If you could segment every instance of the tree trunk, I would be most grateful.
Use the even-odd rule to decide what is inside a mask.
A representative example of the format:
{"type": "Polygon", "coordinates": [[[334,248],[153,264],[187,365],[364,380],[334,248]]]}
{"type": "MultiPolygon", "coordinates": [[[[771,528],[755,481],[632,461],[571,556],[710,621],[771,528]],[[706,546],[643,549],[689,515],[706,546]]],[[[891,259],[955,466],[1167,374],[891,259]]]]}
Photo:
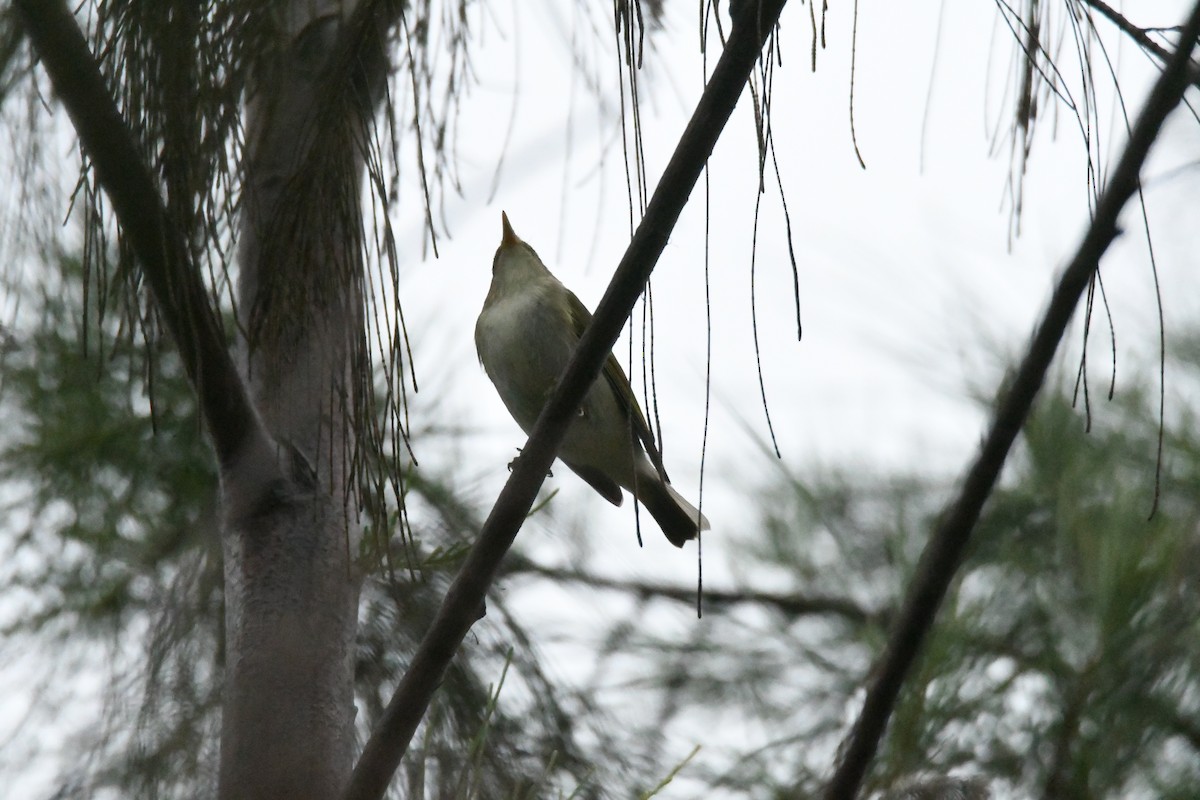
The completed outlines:
{"type": "Polygon", "coordinates": [[[360,535],[348,479],[351,432],[348,411],[355,385],[351,370],[362,334],[359,194],[364,164],[347,132],[361,128],[363,116],[342,105],[350,119],[330,121],[329,78],[344,21],[340,3],[315,11],[316,3],[296,2],[292,18],[281,23],[279,48],[264,53],[248,95],[239,268],[239,311],[242,363],[255,405],[276,443],[276,452],[248,456],[221,475],[226,518],[224,537],[227,656],[219,790],[220,798],[332,798],[340,795],[350,775],[354,743],[353,669],[360,577],[356,560],[360,535]],[[282,464],[283,481],[257,478],[281,471],[263,469],[258,457],[282,464]]]}

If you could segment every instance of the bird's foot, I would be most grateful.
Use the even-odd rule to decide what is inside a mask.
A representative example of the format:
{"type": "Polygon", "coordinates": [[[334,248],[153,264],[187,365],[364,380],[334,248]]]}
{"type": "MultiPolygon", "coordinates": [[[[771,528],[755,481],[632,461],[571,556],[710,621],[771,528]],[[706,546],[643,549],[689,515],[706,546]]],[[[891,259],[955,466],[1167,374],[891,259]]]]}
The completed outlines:
{"type": "MultiPolygon", "coordinates": [[[[515,466],[520,459],[522,450],[521,448],[517,448],[518,456],[511,460],[507,465],[507,471],[512,472],[515,466]]],[[[553,472],[548,469],[547,477],[553,477],[553,472]]]]}

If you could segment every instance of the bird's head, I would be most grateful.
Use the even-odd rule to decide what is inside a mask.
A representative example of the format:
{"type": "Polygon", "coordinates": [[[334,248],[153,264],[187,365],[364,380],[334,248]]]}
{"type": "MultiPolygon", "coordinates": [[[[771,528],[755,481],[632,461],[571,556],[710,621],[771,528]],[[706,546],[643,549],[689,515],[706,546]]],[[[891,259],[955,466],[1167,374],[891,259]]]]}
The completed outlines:
{"type": "Polygon", "coordinates": [[[531,280],[539,280],[548,276],[549,272],[533,248],[516,235],[506,214],[502,211],[502,238],[493,258],[493,282],[509,283],[507,282],[524,283],[531,280]]]}

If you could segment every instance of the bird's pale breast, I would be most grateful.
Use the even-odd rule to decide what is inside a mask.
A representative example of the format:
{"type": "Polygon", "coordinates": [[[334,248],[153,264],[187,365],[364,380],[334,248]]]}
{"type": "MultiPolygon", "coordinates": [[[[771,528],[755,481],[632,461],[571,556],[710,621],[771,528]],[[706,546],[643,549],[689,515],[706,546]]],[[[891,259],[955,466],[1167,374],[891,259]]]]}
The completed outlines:
{"type": "Polygon", "coordinates": [[[476,342],[481,362],[506,406],[520,426],[527,432],[531,429],[553,385],[569,360],[574,344],[565,334],[570,330],[558,311],[541,292],[528,292],[498,301],[480,315],[476,331],[476,342]]]}

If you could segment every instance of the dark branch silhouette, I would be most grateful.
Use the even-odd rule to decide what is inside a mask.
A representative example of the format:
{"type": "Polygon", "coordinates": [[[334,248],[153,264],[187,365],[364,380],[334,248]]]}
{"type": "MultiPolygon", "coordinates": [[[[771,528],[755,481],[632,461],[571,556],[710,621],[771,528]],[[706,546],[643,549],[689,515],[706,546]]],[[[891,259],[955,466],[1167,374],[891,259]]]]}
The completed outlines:
{"type": "Polygon", "coordinates": [[[1145,30],[1135,25],[1127,18],[1101,0],[1085,0],[1086,5],[1094,9],[1132,39],[1143,49],[1157,57],[1160,63],[1166,63],[1172,53],[1149,37],[1145,30]]]}
{"type": "Polygon", "coordinates": [[[1075,255],[1063,273],[1026,354],[996,410],[995,417],[977,457],[966,476],[958,496],[943,513],[942,521],[922,554],[914,576],[857,721],[840,750],[841,758],[824,796],[829,800],[851,800],[855,797],[879,743],[906,676],[914,662],[961,560],[982,508],[991,493],[1013,443],[1025,421],[1080,298],[1098,269],[1100,259],[1119,233],[1118,220],[1123,207],[1138,189],[1141,168],[1168,114],[1177,106],[1190,82],[1190,56],[1200,31],[1200,3],[1196,4],[1183,28],[1179,47],[1166,64],[1130,134],[1129,141],[1098,202],[1095,215],[1075,255]]]}
{"type": "Polygon", "coordinates": [[[372,800],[382,797],[453,656],[472,625],[484,613],[484,597],[531,506],[578,406],[596,377],[642,291],[701,172],[735,106],[763,46],[775,26],[786,0],[763,0],[759,3],[743,3],[720,59],[690,121],[667,166],[642,219],[574,355],[542,413],[509,478],[428,631],[364,749],[345,796],[349,800],[372,800]]]}
{"type": "Polygon", "coordinates": [[[15,4],[33,47],[51,79],[55,92],[69,113],[82,145],[113,208],[123,233],[138,258],[161,317],[174,340],[189,379],[198,396],[208,432],[221,465],[228,466],[254,442],[264,446],[269,439],[256,414],[226,344],[225,337],[197,268],[190,261],[181,233],[170,218],[148,168],[140,156],[131,132],[119,113],[75,19],[61,0],[17,0],[15,4]]]}
{"type": "MultiPolygon", "coordinates": [[[[706,584],[704,588],[704,600],[706,608],[725,608],[738,605],[752,605],[775,610],[789,618],[813,615],[826,615],[839,618],[854,625],[885,624],[891,617],[890,609],[872,610],[848,598],[830,595],[714,589],[706,584]]],[[[503,573],[507,576],[527,574],[565,583],[572,583],[634,595],[641,598],[660,598],[690,605],[695,604],[696,592],[695,586],[683,586],[666,583],[616,579],[574,569],[548,567],[529,560],[513,556],[503,573]]]]}

